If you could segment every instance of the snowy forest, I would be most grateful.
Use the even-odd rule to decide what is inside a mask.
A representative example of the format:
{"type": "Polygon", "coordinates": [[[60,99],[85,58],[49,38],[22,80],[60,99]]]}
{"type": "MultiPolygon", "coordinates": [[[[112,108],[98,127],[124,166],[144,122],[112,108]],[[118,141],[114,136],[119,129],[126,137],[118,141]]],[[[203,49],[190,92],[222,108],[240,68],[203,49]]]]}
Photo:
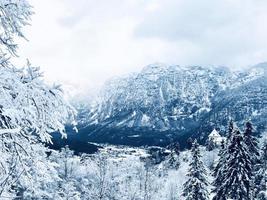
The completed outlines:
{"type": "MultiPolygon", "coordinates": [[[[80,135],[77,118],[81,118],[80,108],[68,101],[61,86],[47,84],[40,68],[33,66],[29,60],[25,62],[25,66],[16,66],[12,58],[19,57],[17,40],[27,38],[24,34],[24,27],[30,25],[34,10],[27,0],[0,0],[0,47],[1,62],[0,71],[0,156],[0,200],[10,199],[29,200],[188,200],[267,200],[267,143],[265,130],[257,128],[250,120],[250,116],[242,116],[242,126],[228,115],[225,123],[220,124],[226,130],[221,133],[215,128],[204,137],[195,137],[191,134],[187,141],[188,147],[181,147],[178,140],[173,139],[161,145],[134,145],[99,143],[91,143],[99,148],[95,153],[78,152],[66,145],[56,149],[52,147],[54,133],[60,134],[60,141],[67,137],[69,126],[76,135],[80,135]]],[[[130,137],[134,139],[140,136],[135,134],[130,137]]],[[[262,118],[262,122],[266,123],[266,118],[262,118]]],[[[218,114],[217,119],[223,116],[218,114]]],[[[197,115],[193,116],[194,121],[197,115]]],[[[114,112],[120,110],[116,108],[114,112]]]]}

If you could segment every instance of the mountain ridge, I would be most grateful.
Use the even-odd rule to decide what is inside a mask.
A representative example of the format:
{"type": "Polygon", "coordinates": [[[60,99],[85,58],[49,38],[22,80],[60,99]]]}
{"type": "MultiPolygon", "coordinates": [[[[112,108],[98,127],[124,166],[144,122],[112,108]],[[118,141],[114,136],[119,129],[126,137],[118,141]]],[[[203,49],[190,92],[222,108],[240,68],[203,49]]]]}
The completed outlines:
{"type": "Polygon", "coordinates": [[[186,141],[189,137],[196,137],[204,140],[209,132],[216,128],[222,131],[222,135],[225,131],[224,128],[231,117],[240,125],[246,120],[251,120],[255,123],[257,131],[263,131],[266,127],[266,122],[262,119],[258,119],[266,116],[267,90],[266,72],[267,67],[267,63],[262,63],[246,70],[240,71],[232,71],[225,67],[212,67],[192,66],[184,67],[177,65],[152,64],[145,67],[138,73],[132,74],[121,78],[117,78],[107,82],[101,91],[96,101],[85,108],[79,110],[79,123],[80,133],[87,135],[89,141],[98,142],[107,142],[119,144],[142,145],[151,144],[164,145],[174,140],[178,140],[185,145],[186,141]],[[142,142],[142,138],[147,141],[150,138],[152,142],[142,142]]]}

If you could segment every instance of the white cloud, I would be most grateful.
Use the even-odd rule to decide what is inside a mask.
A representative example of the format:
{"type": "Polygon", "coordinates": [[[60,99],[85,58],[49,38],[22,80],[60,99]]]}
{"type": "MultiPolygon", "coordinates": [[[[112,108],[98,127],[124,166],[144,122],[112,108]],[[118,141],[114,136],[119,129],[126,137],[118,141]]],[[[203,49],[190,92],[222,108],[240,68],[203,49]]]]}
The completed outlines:
{"type": "Polygon", "coordinates": [[[179,50],[185,48],[187,52],[179,55],[182,64],[227,65],[241,67],[239,66],[249,65],[256,62],[260,62],[265,60],[267,55],[266,46],[267,48],[267,40],[264,39],[267,32],[266,19],[267,21],[267,2],[262,0],[257,1],[249,0],[242,1],[242,0],[235,1],[229,0],[216,0],[212,1],[206,0],[199,1],[189,0],[184,1],[166,0],[160,7],[158,11],[148,14],[143,22],[137,27],[136,34],[138,37],[149,38],[153,37],[161,39],[173,44],[173,46],[179,46],[179,50]]]}
{"type": "Polygon", "coordinates": [[[47,0],[43,1],[31,0],[36,13],[33,17],[32,26],[26,29],[29,42],[22,42],[19,53],[22,59],[29,58],[33,63],[41,66],[48,78],[52,81],[57,81],[65,84],[74,85],[75,89],[79,88],[83,89],[97,86],[111,76],[123,74],[132,71],[140,70],[144,65],[156,62],[162,62],[186,65],[194,64],[209,65],[221,65],[242,66],[265,61],[267,54],[267,42],[265,38],[267,34],[267,2],[263,0],[235,0],[213,1],[203,0],[199,1],[189,0],[149,0],[111,0],[107,1],[101,0],[47,0]]]}

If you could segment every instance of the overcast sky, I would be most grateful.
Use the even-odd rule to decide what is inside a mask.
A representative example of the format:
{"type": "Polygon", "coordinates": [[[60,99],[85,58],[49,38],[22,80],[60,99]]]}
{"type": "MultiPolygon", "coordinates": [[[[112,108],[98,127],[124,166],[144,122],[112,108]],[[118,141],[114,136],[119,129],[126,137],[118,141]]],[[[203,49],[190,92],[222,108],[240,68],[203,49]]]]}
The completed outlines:
{"type": "Polygon", "coordinates": [[[145,65],[152,63],[159,62],[170,64],[189,65],[226,65],[234,67],[239,67],[251,65],[267,60],[267,0],[226,0],[222,1],[214,0],[41,0],[29,0],[34,7],[35,14],[32,19],[32,26],[27,28],[26,35],[30,41],[21,43],[19,54],[22,59],[29,58],[33,64],[40,66],[49,80],[84,89],[96,87],[103,83],[109,77],[139,70],[145,65]]]}

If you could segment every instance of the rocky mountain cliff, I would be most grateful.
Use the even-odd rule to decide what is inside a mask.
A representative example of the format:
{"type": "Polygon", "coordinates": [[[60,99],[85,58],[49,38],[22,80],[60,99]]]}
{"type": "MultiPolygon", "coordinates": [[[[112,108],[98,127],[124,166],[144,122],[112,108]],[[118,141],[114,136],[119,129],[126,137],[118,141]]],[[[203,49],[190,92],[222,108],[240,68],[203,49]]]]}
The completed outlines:
{"type": "Polygon", "coordinates": [[[90,103],[87,107],[79,110],[79,122],[80,134],[85,135],[88,140],[96,142],[108,142],[118,144],[143,145],[164,145],[174,140],[178,140],[185,147],[188,137],[197,137],[204,140],[209,133],[215,128],[219,129],[223,134],[230,118],[234,119],[239,125],[243,124],[245,119],[254,122],[257,132],[261,132],[266,129],[267,109],[267,64],[263,63],[246,70],[240,71],[232,71],[225,67],[213,67],[209,68],[198,66],[183,67],[181,66],[169,66],[161,64],[155,64],[147,66],[139,73],[111,80],[107,82],[94,103],[90,103]]]}

